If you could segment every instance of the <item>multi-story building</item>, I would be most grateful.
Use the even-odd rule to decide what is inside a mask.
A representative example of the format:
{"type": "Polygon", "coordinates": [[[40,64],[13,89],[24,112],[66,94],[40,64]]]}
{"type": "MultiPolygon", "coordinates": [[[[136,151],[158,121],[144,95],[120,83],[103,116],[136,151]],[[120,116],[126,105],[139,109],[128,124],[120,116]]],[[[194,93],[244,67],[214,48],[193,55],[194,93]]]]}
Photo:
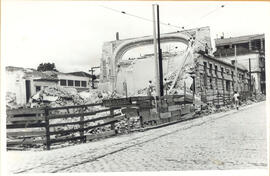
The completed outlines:
{"type": "Polygon", "coordinates": [[[195,69],[195,94],[200,95],[203,102],[218,104],[224,103],[224,100],[232,99],[233,92],[238,89],[238,93],[243,94],[248,93],[249,89],[249,84],[250,76],[248,71],[243,65],[239,64],[237,66],[237,76],[236,74],[235,65],[216,58],[210,55],[206,54],[202,52],[199,52],[200,54],[196,61],[197,63],[195,69]]]}
{"type": "Polygon", "coordinates": [[[235,61],[235,55],[236,57],[237,63],[241,64],[248,68],[254,80],[254,85],[251,85],[251,89],[255,86],[255,91],[260,92],[266,94],[265,73],[265,34],[258,34],[256,35],[251,35],[235,37],[227,38],[222,37],[222,38],[215,39],[216,50],[214,53],[215,57],[225,62],[229,62],[234,63],[235,61]]]}

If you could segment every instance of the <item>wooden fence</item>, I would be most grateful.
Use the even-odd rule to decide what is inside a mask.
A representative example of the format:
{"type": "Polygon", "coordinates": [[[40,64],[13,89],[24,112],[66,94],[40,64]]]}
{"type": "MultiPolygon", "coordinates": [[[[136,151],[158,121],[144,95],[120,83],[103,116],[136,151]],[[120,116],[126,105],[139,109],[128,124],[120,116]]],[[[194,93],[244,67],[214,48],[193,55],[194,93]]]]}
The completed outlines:
{"type": "Polygon", "coordinates": [[[13,140],[7,140],[7,146],[22,145],[29,145],[38,144],[45,145],[48,150],[50,149],[52,144],[78,140],[82,142],[98,138],[116,135],[115,124],[125,118],[125,115],[121,115],[121,113],[116,111],[120,108],[104,108],[101,103],[99,104],[92,104],[75,106],[71,106],[52,108],[48,107],[42,108],[35,108],[21,109],[7,110],[7,133],[8,139],[13,138],[13,140]],[[94,133],[93,130],[98,128],[102,126],[102,133],[94,133]]]}

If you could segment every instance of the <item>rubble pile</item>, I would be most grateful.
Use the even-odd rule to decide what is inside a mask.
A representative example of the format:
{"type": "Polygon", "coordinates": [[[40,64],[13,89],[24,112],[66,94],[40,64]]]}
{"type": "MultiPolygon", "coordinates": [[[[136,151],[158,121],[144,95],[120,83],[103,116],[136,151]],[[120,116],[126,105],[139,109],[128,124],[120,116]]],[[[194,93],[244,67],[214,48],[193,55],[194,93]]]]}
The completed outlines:
{"type": "MultiPolygon", "coordinates": [[[[53,86],[51,87],[47,87],[39,92],[32,96],[29,103],[20,107],[43,107],[47,106],[52,107],[61,107],[77,105],[81,105],[97,103],[101,103],[103,99],[116,98],[121,97],[114,92],[112,93],[104,91],[96,90],[92,90],[81,92],[77,92],[77,90],[73,88],[63,88],[59,86],[53,86]]],[[[65,114],[85,112],[91,112],[103,109],[106,107],[98,106],[94,106],[92,107],[74,108],[55,110],[50,110],[54,114],[65,114]]],[[[73,117],[71,118],[67,118],[51,119],[49,124],[63,123],[80,121],[80,117],[73,117]]],[[[15,106],[16,95],[11,93],[7,93],[6,97],[7,101],[7,107],[12,108],[19,108],[19,106],[15,106]]],[[[50,131],[62,131],[67,130],[76,129],[80,127],[79,123],[78,125],[68,125],[64,126],[50,127],[50,131]]],[[[109,125],[107,125],[90,130],[85,132],[91,134],[98,134],[107,131],[111,130],[109,125]]],[[[109,112],[102,112],[94,115],[84,116],[84,120],[94,119],[100,117],[109,115],[109,112]]],[[[78,133],[68,134],[70,133],[53,135],[52,134],[51,139],[65,137],[71,137],[80,136],[79,131],[78,133]]],[[[98,120],[100,121],[90,122],[85,124],[85,127],[93,126],[104,123],[104,120],[98,120]]],[[[23,149],[40,147],[43,145],[23,145],[22,143],[21,147],[25,148],[23,149]]],[[[32,137],[28,140],[39,140],[44,139],[44,137],[32,137]]],[[[15,139],[8,135],[8,140],[24,139],[19,137],[15,139]]],[[[119,113],[121,110],[115,110],[115,113],[119,113]]],[[[120,126],[124,126],[122,121],[120,126]]],[[[74,140],[73,142],[66,142],[74,144],[74,140]]]]}
{"type": "Polygon", "coordinates": [[[59,107],[76,105],[80,105],[96,103],[101,103],[103,99],[116,98],[122,97],[121,96],[115,93],[105,92],[107,91],[94,90],[79,92],[74,88],[63,88],[59,86],[50,86],[52,87],[47,87],[31,97],[30,104],[31,107],[38,107],[42,106],[47,105],[50,107],[59,107]]]}
{"type": "Polygon", "coordinates": [[[265,95],[261,93],[257,93],[256,95],[256,99],[258,102],[261,101],[265,101],[266,100],[266,96],[265,95]]]}
{"type": "Polygon", "coordinates": [[[16,102],[16,94],[11,92],[7,92],[6,95],[6,108],[8,109],[17,108],[18,106],[16,102]]]}

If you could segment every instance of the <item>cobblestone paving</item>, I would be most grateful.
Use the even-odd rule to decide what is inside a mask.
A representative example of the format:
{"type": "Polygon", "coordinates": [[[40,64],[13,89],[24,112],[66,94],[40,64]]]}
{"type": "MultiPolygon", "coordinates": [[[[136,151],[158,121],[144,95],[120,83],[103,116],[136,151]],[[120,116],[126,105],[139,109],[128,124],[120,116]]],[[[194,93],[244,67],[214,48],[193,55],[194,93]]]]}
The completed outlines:
{"type": "Polygon", "coordinates": [[[236,110],[216,114],[193,120],[143,132],[138,132],[94,142],[49,151],[35,152],[8,152],[8,170],[13,173],[19,173],[62,172],[82,172],[115,171],[154,171],[189,170],[224,169],[246,169],[267,168],[267,144],[265,102],[264,102],[245,107],[236,113],[236,110]]]}

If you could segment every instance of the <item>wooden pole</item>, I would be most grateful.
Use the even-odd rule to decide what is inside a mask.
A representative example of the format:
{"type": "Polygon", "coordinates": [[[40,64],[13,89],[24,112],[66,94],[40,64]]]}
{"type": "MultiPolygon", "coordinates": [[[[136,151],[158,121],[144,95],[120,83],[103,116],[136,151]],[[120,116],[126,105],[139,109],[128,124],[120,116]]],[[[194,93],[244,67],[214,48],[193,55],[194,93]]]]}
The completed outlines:
{"type": "Polygon", "coordinates": [[[157,5],[153,4],[152,6],[153,14],[153,35],[154,51],[154,57],[155,65],[155,69],[156,77],[155,75],[156,85],[156,96],[158,96],[159,98],[160,94],[160,87],[159,82],[160,84],[159,77],[159,69],[158,71],[159,67],[157,53],[157,47],[156,32],[156,23],[155,10],[155,6],[157,5]]]}
{"type": "Polygon", "coordinates": [[[50,150],[50,144],[51,146],[50,142],[50,138],[49,123],[49,117],[48,119],[49,114],[49,110],[47,106],[45,108],[45,123],[46,137],[46,149],[49,150],[50,150]]]}
{"type": "MultiPolygon", "coordinates": [[[[84,139],[84,122],[83,124],[84,119],[84,115],[83,115],[81,116],[80,117],[80,132],[81,142],[83,142],[83,143],[87,141],[84,139]]],[[[83,106],[81,109],[81,113],[83,113],[83,106]]]]}
{"type": "Polygon", "coordinates": [[[237,67],[237,55],[236,51],[237,53],[236,45],[234,45],[234,48],[235,52],[234,50],[235,54],[235,71],[236,77],[235,75],[236,80],[235,78],[236,84],[236,90],[238,93],[238,80],[237,67]]]}
{"type": "Polygon", "coordinates": [[[249,83],[249,87],[250,97],[252,94],[252,88],[251,81],[252,83],[251,78],[251,60],[249,57],[249,78],[250,76],[249,83]]]}
{"type": "Polygon", "coordinates": [[[159,5],[157,5],[157,24],[158,40],[158,54],[159,58],[158,56],[159,62],[159,78],[160,94],[158,95],[163,96],[164,94],[163,79],[163,71],[162,56],[162,52],[160,40],[160,29],[159,14],[159,5]]]}

